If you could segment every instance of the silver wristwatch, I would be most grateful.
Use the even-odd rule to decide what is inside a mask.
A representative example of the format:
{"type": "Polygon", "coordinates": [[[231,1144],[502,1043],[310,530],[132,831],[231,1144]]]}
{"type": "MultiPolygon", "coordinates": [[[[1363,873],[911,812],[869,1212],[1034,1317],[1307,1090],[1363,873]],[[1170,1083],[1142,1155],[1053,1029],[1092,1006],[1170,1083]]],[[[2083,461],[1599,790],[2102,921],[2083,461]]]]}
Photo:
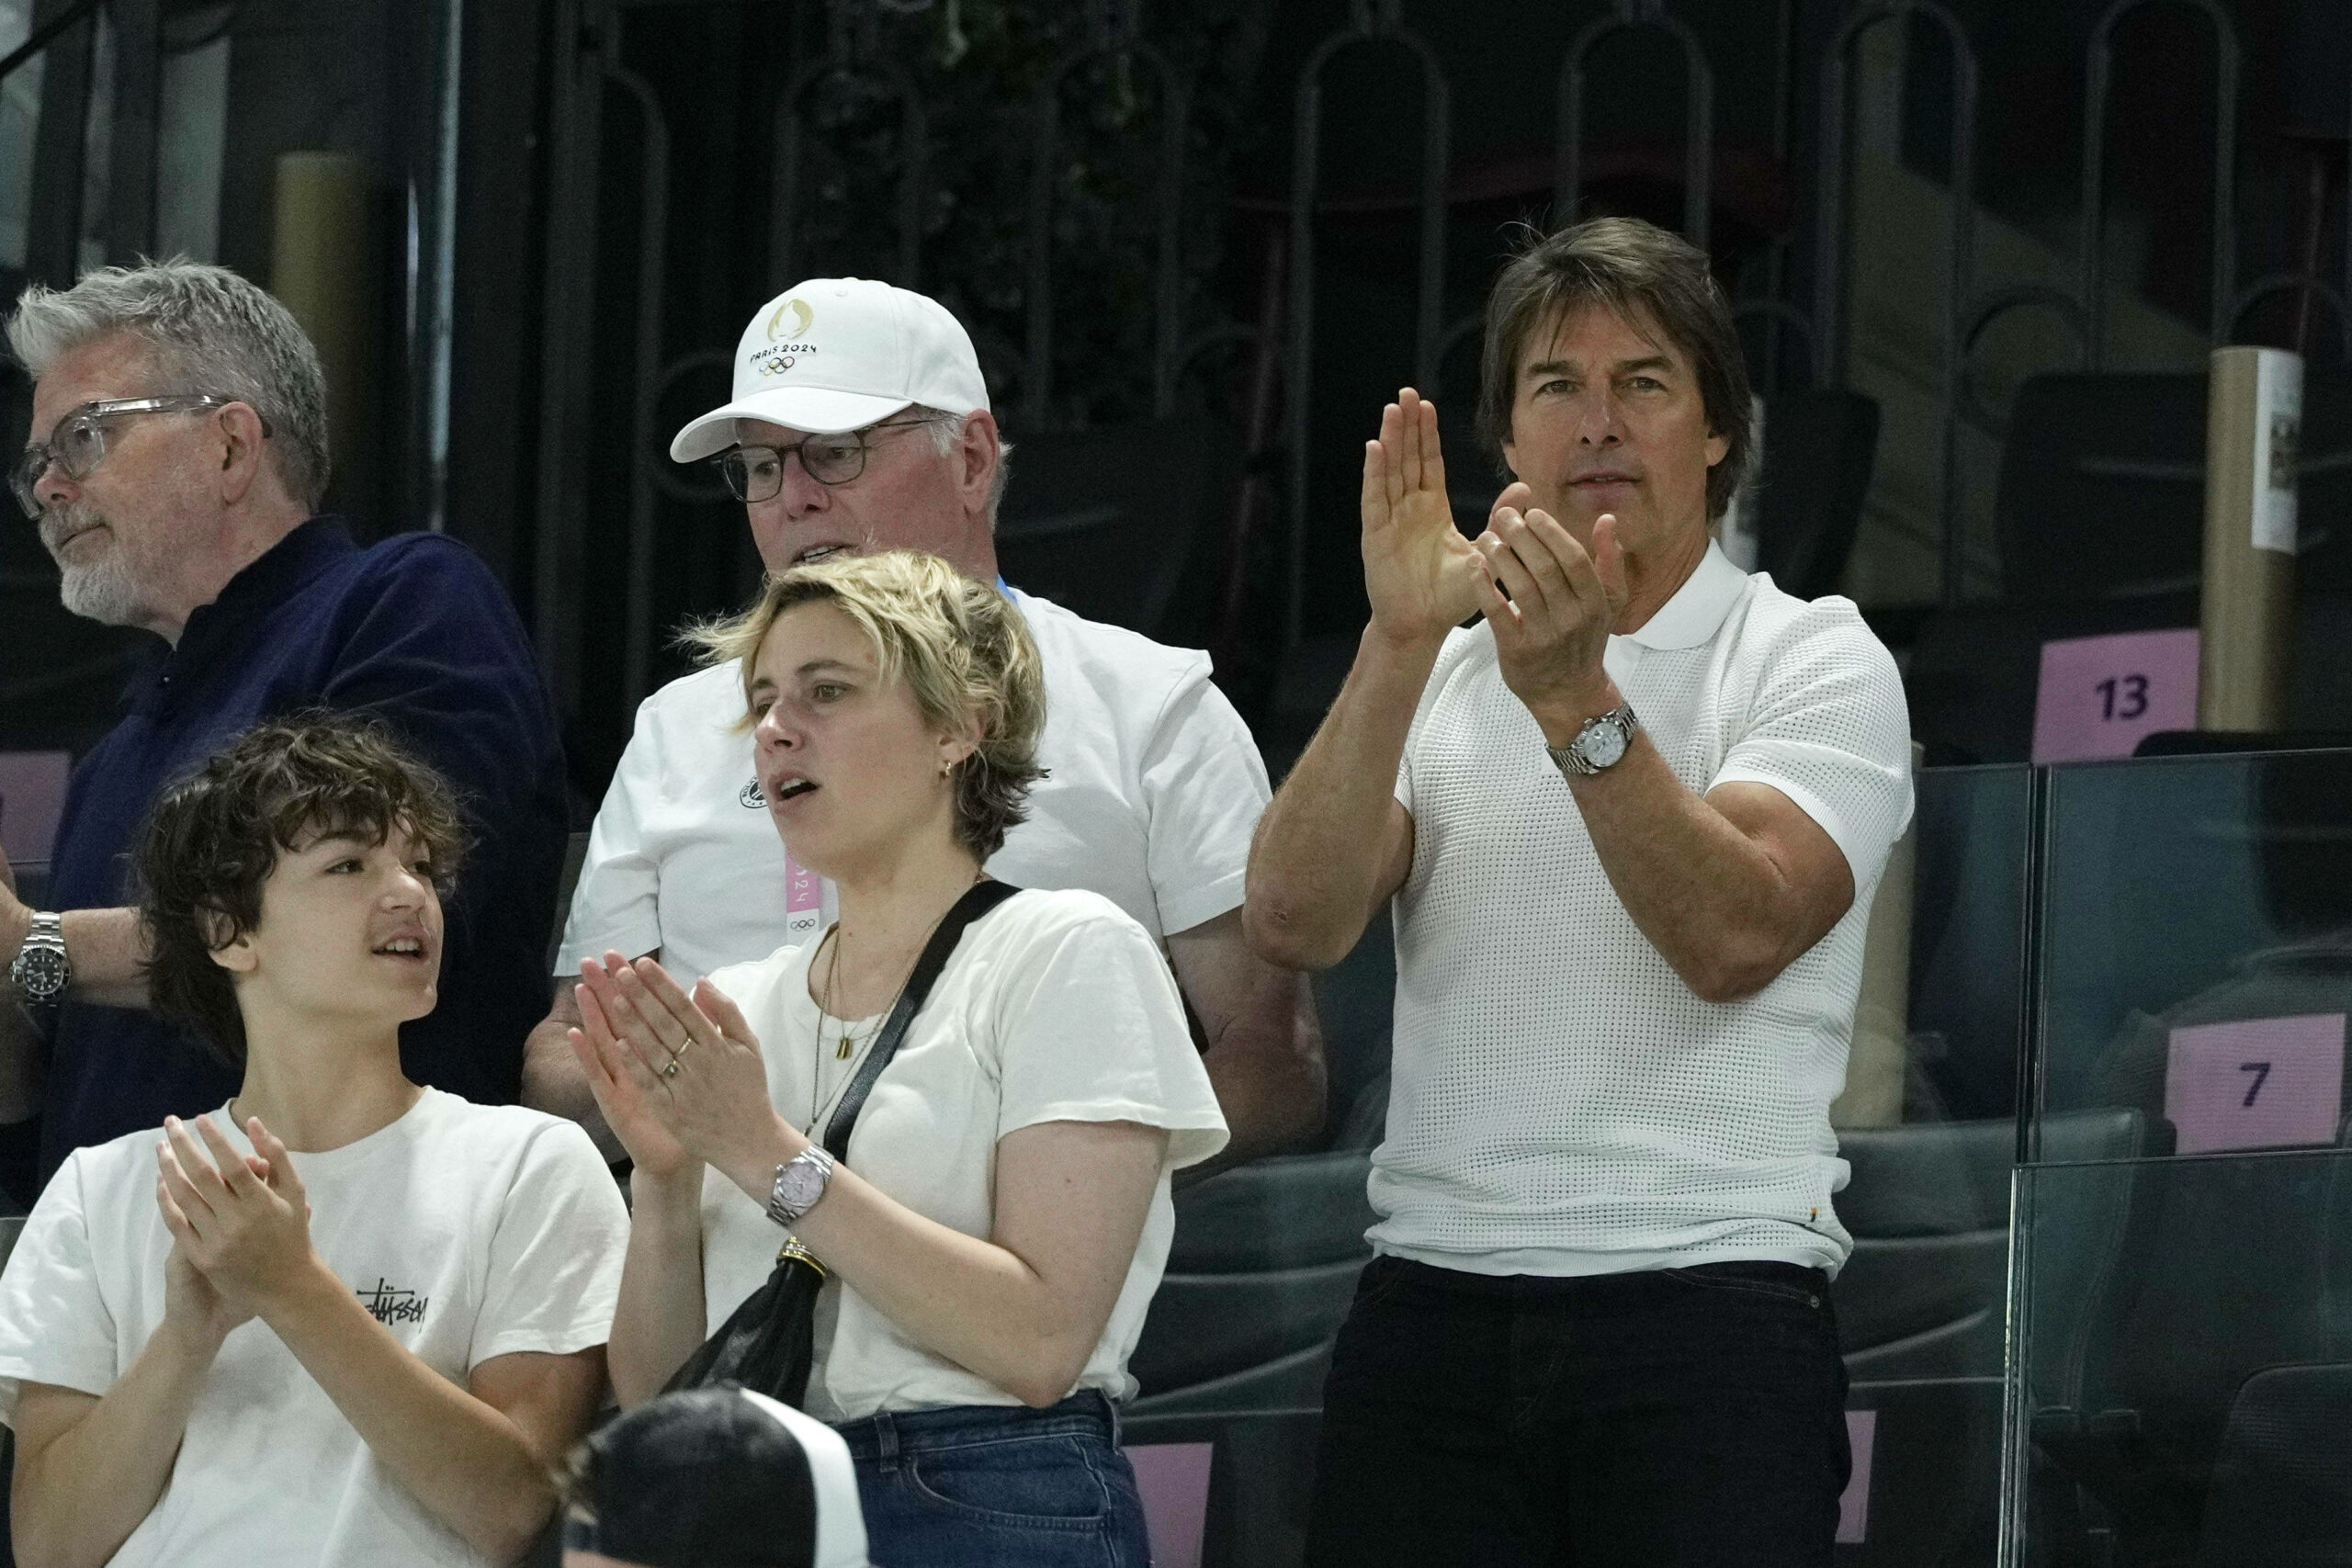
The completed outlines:
{"type": "Polygon", "coordinates": [[[72,983],[73,975],[62,931],[61,914],[39,911],[33,915],[30,931],[9,967],[10,983],[26,1001],[45,1005],[61,998],[72,983]]]}
{"type": "Polygon", "coordinates": [[[1565,774],[1589,776],[1600,773],[1621,761],[1629,750],[1639,724],[1629,703],[1586,722],[1567,746],[1544,748],[1551,761],[1565,774]]]}
{"type": "Polygon", "coordinates": [[[766,1207],[767,1217],[781,1227],[791,1229],[822,1199],[837,1164],[822,1147],[812,1145],[790,1161],[778,1166],[766,1207]]]}

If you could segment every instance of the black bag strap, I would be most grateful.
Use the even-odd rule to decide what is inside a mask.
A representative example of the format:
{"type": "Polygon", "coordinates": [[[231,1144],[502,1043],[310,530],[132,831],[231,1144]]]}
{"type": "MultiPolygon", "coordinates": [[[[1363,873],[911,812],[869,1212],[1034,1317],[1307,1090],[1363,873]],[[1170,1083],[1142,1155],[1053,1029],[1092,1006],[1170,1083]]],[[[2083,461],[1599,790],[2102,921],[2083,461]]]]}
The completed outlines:
{"type": "Polygon", "coordinates": [[[959,942],[965,929],[1021,890],[1018,886],[985,878],[967,889],[941,919],[918,958],[894,1008],[826,1127],[822,1146],[837,1160],[845,1159],[850,1134],[865,1099],[900,1045],[913,1020],[959,942]]]}

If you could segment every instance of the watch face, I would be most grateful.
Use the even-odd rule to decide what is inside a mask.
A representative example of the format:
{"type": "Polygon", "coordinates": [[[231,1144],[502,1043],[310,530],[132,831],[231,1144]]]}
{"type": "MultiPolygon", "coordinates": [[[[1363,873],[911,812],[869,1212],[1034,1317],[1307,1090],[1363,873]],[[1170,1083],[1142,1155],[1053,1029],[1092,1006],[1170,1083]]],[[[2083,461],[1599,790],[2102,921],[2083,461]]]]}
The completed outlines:
{"type": "Polygon", "coordinates": [[[20,953],[14,966],[16,981],[26,994],[37,999],[48,999],[63,988],[70,976],[65,955],[47,947],[28,947],[20,953]]]}
{"type": "Polygon", "coordinates": [[[826,1185],[825,1174],[810,1164],[789,1165],[779,1179],[776,1187],[785,1207],[795,1213],[804,1212],[822,1195],[826,1185]]]}
{"type": "Polygon", "coordinates": [[[1595,723],[1585,729],[1577,739],[1577,750],[1589,765],[1598,769],[1609,768],[1622,759],[1628,748],[1629,739],[1625,730],[1614,724],[1595,723]]]}

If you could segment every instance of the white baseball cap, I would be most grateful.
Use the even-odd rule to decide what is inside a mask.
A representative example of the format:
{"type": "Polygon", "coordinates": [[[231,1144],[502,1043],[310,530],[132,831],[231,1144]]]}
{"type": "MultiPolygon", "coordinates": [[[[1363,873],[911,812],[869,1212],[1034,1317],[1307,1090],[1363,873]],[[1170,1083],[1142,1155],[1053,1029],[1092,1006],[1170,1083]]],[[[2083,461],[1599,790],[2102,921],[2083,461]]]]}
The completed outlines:
{"type": "Polygon", "coordinates": [[[916,403],[960,415],[989,409],[986,388],[969,335],[950,312],[930,298],[880,282],[850,277],[806,280],[762,307],[738,341],[731,400],[685,424],[670,444],[672,459],[684,463],[712,456],[736,444],[735,420],[759,420],[810,434],[834,434],[863,428],[916,403]]]}

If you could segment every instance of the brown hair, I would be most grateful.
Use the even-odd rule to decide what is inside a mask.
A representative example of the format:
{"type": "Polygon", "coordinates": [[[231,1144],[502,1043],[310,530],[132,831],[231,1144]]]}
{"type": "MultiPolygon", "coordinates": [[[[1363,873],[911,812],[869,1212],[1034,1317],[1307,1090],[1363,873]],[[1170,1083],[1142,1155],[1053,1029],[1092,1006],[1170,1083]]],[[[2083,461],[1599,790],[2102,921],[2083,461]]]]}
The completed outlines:
{"type": "Polygon", "coordinates": [[[1747,468],[1752,443],[1752,408],[1745,362],[1727,299],[1711,274],[1706,254],[1678,235],[1639,219],[1604,216],[1546,233],[1532,229],[1494,285],[1486,308],[1477,420],[1480,437],[1499,464],[1511,434],[1520,362],[1530,335],[1555,324],[1566,312],[1587,304],[1600,304],[1637,328],[1644,313],[1690,361],[1697,378],[1710,430],[1726,440],[1726,454],[1707,473],[1707,514],[1711,523],[1724,514],[1747,468]]]}
{"type": "Polygon", "coordinates": [[[740,660],[747,709],[757,652],[777,618],[798,604],[830,603],[861,628],[875,648],[883,681],[904,679],[925,722],[943,729],[976,719],[979,744],[955,769],[956,840],[983,863],[1000,848],[1009,829],[1026,819],[1028,789],[1044,774],[1035,757],[1046,714],[1046,690],[1039,654],[1019,611],[994,587],[972,580],[936,556],[896,550],[860,556],[842,554],[769,577],[757,602],[738,615],[689,629],[684,638],[710,664],[740,660]]]}
{"type": "Polygon", "coordinates": [[[396,825],[416,840],[432,863],[435,883],[446,894],[467,842],[454,795],[443,778],[399,747],[379,724],[308,712],[259,725],[223,747],[198,772],[165,791],[151,812],[136,850],[141,923],[151,955],[145,965],[152,1007],[160,1016],[194,1032],[227,1066],[243,1068],[247,1040],[232,979],[213,956],[260,923],[264,888],[282,852],[294,852],[326,833],[355,833],[380,844],[396,825]]]}

